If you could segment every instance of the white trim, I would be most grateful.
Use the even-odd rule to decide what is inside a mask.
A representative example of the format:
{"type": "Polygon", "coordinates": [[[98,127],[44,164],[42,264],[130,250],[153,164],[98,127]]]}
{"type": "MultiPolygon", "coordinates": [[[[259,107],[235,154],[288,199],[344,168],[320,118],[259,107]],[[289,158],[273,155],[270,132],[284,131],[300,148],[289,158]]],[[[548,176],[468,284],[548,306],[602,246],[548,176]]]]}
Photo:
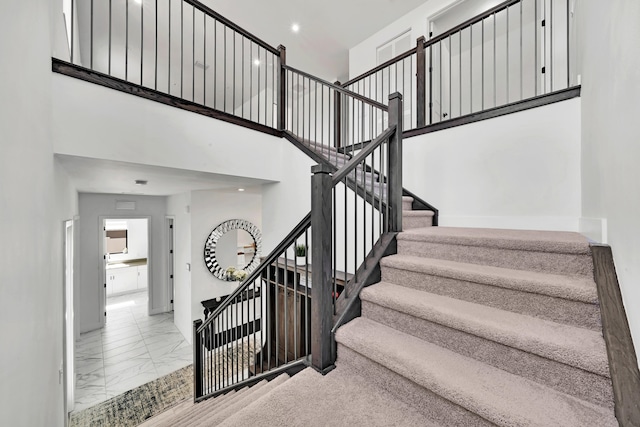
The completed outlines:
{"type": "Polygon", "coordinates": [[[521,216],[461,216],[439,215],[439,226],[456,227],[485,228],[533,230],[568,231],[579,232],[579,218],[575,217],[535,216],[531,217],[521,216]]]}

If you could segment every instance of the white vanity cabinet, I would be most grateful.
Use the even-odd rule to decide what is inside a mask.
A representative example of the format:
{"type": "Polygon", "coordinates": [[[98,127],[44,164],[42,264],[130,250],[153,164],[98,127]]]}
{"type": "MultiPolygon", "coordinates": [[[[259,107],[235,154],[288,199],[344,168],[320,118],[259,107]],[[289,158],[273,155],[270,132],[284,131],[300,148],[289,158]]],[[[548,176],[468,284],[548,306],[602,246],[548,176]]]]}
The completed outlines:
{"type": "Polygon", "coordinates": [[[137,267],[137,289],[143,290],[142,289],[147,289],[148,277],[148,270],[147,265],[142,265],[137,267]]]}
{"type": "Polygon", "coordinates": [[[106,273],[107,296],[142,290],[147,288],[148,272],[147,265],[139,265],[137,266],[122,266],[107,268],[106,273]]]}

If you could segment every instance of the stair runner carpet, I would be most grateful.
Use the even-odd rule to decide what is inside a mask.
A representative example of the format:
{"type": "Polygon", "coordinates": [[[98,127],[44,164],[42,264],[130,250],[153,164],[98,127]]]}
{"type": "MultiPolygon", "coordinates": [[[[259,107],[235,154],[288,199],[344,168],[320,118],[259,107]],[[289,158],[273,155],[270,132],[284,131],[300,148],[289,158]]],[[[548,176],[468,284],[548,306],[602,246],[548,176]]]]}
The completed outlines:
{"type": "Polygon", "coordinates": [[[602,334],[589,245],[585,238],[575,233],[426,227],[409,230],[398,235],[398,253],[381,261],[382,281],[362,291],[362,316],[343,326],[337,333],[338,353],[336,368],[324,377],[309,368],[269,389],[265,382],[253,393],[248,389],[214,399],[208,411],[204,404],[191,407],[191,417],[198,417],[198,426],[218,425],[225,426],[261,425],[266,426],[494,426],[615,426],[612,391],[606,350],[602,334]]]}

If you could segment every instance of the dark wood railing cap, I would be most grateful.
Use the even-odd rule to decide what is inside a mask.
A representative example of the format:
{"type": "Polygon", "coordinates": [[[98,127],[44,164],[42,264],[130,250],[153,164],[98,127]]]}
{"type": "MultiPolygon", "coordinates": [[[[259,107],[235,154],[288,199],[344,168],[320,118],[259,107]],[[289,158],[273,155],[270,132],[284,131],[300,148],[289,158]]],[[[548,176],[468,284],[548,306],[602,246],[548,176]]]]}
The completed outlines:
{"type": "Polygon", "coordinates": [[[332,168],[328,165],[324,163],[320,163],[320,164],[313,165],[311,168],[311,173],[314,174],[321,173],[330,174],[333,172],[333,168],[332,168]]]}
{"type": "Polygon", "coordinates": [[[395,92],[389,95],[389,100],[395,99],[397,98],[401,100],[403,99],[402,94],[398,92],[395,92]]]}

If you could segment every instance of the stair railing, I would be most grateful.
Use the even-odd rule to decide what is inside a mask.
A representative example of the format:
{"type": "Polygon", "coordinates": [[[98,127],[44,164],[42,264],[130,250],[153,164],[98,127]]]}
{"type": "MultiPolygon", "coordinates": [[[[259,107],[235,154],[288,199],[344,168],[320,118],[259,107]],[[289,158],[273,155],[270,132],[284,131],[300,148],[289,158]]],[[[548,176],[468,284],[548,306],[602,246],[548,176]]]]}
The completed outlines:
{"type": "Polygon", "coordinates": [[[325,164],[314,166],[312,181],[312,210],[205,321],[195,320],[193,333],[194,355],[195,400],[199,401],[237,387],[267,378],[285,370],[298,369],[302,363],[310,363],[319,370],[325,370],[333,364],[331,349],[331,327],[337,299],[357,277],[358,268],[381,236],[391,230],[401,230],[402,189],[401,180],[401,133],[396,131],[401,123],[399,112],[402,104],[401,95],[393,94],[389,114],[390,126],[331,176],[334,170],[325,164]],[[378,175],[366,174],[366,168],[375,164],[379,169],[378,175]],[[247,298],[258,293],[261,298],[247,298]]]}
{"type": "Polygon", "coordinates": [[[281,51],[196,0],[147,0],[143,1],[125,0],[70,0],[67,34],[70,46],[69,56],[57,58],[80,67],[94,71],[94,80],[106,76],[124,83],[138,85],[165,95],[188,101],[198,106],[206,107],[277,130],[279,62],[281,51]]]}
{"type": "Polygon", "coordinates": [[[415,47],[376,67],[346,82],[343,86],[351,91],[384,103],[390,93],[398,91],[406,95],[404,114],[404,131],[419,128],[569,88],[579,83],[572,68],[573,32],[572,19],[573,11],[570,1],[508,0],[441,34],[418,38],[415,47]]]}
{"type": "Polygon", "coordinates": [[[283,63],[281,83],[286,95],[283,100],[283,129],[298,140],[311,147],[317,152],[322,153],[331,163],[343,164],[348,159],[343,155],[338,154],[339,150],[348,146],[353,153],[358,143],[371,140],[388,126],[387,106],[360,94],[351,91],[289,66],[283,63]]]}

